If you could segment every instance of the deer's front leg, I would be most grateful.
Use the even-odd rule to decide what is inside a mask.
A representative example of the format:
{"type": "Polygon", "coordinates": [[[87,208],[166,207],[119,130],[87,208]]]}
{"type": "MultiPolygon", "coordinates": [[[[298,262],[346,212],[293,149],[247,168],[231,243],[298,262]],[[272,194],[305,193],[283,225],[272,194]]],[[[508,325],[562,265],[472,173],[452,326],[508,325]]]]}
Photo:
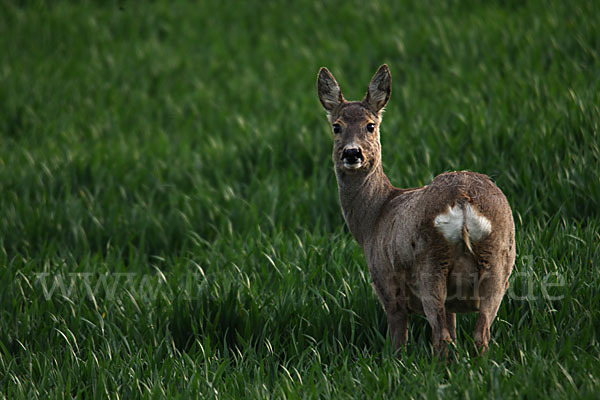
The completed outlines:
{"type": "Polygon", "coordinates": [[[387,321],[388,325],[388,330],[390,338],[392,344],[396,350],[402,349],[407,344],[408,338],[408,316],[406,310],[386,310],[387,321]]]}
{"type": "Polygon", "coordinates": [[[448,330],[450,334],[452,341],[456,341],[456,315],[457,314],[453,313],[446,312],[446,321],[448,330]]]}
{"type": "Polygon", "coordinates": [[[388,270],[384,275],[378,270],[372,271],[373,287],[383,307],[386,314],[389,334],[392,344],[396,350],[403,348],[406,344],[408,340],[408,315],[406,302],[402,285],[403,282],[398,275],[388,270]]]}

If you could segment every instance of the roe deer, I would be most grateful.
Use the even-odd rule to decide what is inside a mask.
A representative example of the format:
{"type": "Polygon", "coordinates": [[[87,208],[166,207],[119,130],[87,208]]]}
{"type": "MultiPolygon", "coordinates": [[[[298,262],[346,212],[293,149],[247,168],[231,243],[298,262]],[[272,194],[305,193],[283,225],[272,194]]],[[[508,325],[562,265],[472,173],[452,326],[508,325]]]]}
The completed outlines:
{"type": "Polygon", "coordinates": [[[382,169],[380,135],[381,113],[391,94],[391,76],[387,65],[382,65],[373,77],[362,101],[346,101],[333,75],[324,67],[320,69],[317,82],[319,99],[326,111],[333,130],[333,159],[342,211],[349,230],[364,252],[375,291],[386,313],[390,338],[396,350],[403,347],[408,339],[407,321],[409,313],[424,313],[432,329],[433,348],[436,354],[447,355],[447,344],[456,340],[456,312],[478,312],[473,341],[481,352],[487,351],[490,338],[490,327],[506,290],[515,259],[514,226],[511,209],[503,193],[487,176],[469,171],[442,173],[425,187],[402,189],[392,186],[382,169]]]}

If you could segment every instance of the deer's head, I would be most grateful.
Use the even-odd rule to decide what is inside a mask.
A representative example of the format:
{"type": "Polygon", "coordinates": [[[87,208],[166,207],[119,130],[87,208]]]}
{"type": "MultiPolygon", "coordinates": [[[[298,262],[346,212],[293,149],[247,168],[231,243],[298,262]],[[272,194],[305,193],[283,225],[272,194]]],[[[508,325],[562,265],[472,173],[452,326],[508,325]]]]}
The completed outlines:
{"type": "Polygon", "coordinates": [[[345,174],[352,173],[367,173],[381,162],[381,149],[379,137],[379,129],[382,111],[391,96],[391,75],[388,68],[384,63],[378,70],[369,84],[365,97],[360,101],[346,101],[337,82],[327,68],[321,68],[318,75],[317,85],[319,98],[328,115],[332,128],[334,139],[333,158],[336,172],[345,174]]]}

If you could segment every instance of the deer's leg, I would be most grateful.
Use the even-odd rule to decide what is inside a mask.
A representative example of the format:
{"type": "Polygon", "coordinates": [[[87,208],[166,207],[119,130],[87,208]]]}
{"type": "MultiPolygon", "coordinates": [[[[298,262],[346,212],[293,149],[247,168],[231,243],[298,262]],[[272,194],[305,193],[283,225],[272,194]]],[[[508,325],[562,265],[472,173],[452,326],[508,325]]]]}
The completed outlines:
{"type": "Polygon", "coordinates": [[[457,314],[453,313],[446,312],[446,320],[447,328],[451,337],[452,341],[456,341],[456,315],[457,314]]]}
{"type": "Polygon", "coordinates": [[[406,344],[408,340],[408,314],[403,310],[397,309],[393,311],[386,311],[387,320],[388,326],[388,330],[389,334],[392,344],[396,350],[403,348],[406,344]]]}
{"type": "Polygon", "coordinates": [[[404,293],[401,286],[403,281],[398,279],[397,274],[389,273],[384,276],[376,273],[372,273],[373,283],[373,287],[383,307],[386,314],[388,326],[388,331],[392,344],[396,350],[403,348],[406,344],[408,340],[408,315],[404,293]]]}
{"type": "Polygon", "coordinates": [[[496,316],[499,307],[507,287],[507,278],[500,268],[494,268],[490,265],[491,268],[482,269],[480,272],[477,290],[477,294],[479,298],[479,312],[474,333],[474,342],[480,353],[485,353],[488,349],[490,337],[490,327],[496,316]]]}
{"type": "Polygon", "coordinates": [[[446,290],[446,283],[448,270],[443,264],[433,263],[422,264],[419,279],[419,291],[424,313],[432,329],[432,340],[435,353],[443,356],[447,356],[447,344],[452,343],[452,337],[448,328],[448,318],[444,305],[447,293],[446,290]]]}

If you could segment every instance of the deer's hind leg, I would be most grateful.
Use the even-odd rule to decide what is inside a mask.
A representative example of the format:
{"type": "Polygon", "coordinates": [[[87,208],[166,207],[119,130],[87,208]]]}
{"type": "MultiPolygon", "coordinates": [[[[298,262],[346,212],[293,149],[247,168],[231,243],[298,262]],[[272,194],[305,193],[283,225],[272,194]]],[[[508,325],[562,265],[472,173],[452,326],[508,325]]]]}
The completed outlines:
{"type": "Polygon", "coordinates": [[[449,261],[444,259],[440,260],[429,259],[419,264],[420,271],[418,276],[419,294],[425,315],[432,329],[432,340],[435,353],[443,356],[447,356],[447,344],[452,343],[455,332],[455,317],[450,313],[446,313],[445,306],[445,302],[447,295],[447,280],[449,265],[449,261]],[[449,328],[449,321],[451,325],[452,335],[449,328]]]}
{"type": "Polygon", "coordinates": [[[490,328],[492,323],[495,318],[505,290],[505,284],[498,276],[488,271],[482,271],[480,275],[479,286],[480,306],[473,337],[476,346],[480,353],[484,353],[488,350],[490,338],[490,328]]]}
{"type": "Polygon", "coordinates": [[[489,349],[490,333],[490,327],[496,316],[497,312],[508,286],[508,279],[514,263],[514,250],[510,249],[503,255],[488,254],[481,257],[479,261],[480,268],[477,292],[479,299],[479,312],[474,333],[474,342],[480,353],[484,353],[489,349]]]}

